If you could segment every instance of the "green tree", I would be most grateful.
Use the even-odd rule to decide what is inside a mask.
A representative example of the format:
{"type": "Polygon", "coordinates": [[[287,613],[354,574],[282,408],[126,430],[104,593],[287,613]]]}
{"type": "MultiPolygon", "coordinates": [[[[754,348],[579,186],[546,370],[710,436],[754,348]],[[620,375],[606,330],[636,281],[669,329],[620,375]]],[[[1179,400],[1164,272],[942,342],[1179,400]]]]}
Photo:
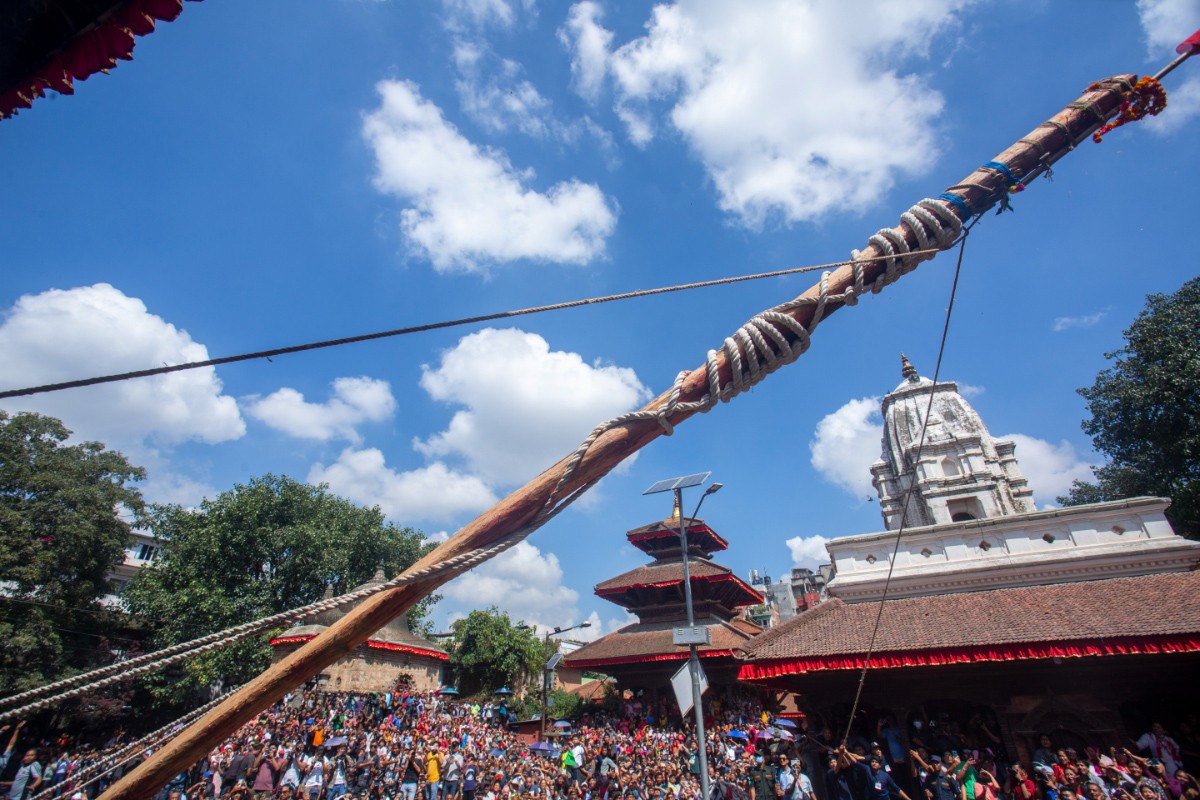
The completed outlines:
{"type": "Polygon", "coordinates": [[[1126,346],[1105,356],[1114,363],[1100,373],[1092,387],[1078,390],[1088,402],[1091,418],[1082,422],[1083,431],[1092,436],[1095,448],[1106,455],[1109,463],[1094,469],[1095,482],[1076,482],[1060,503],[1072,505],[1143,495],[1161,495],[1174,499],[1167,515],[1178,534],[1200,539],[1200,401],[1200,277],[1188,281],[1173,295],[1151,294],[1135,322],[1124,333],[1126,346]]]}
{"type": "Polygon", "coordinates": [[[66,445],[71,432],[57,419],[32,413],[19,413],[12,417],[0,410],[0,579],[6,586],[0,601],[0,694],[12,694],[113,660],[113,617],[97,602],[108,590],[107,574],[122,561],[130,534],[130,521],[143,513],[142,495],[129,484],[144,477],[144,470],[129,464],[123,455],[97,442],[66,445]]]}
{"type": "Polygon", "coordinates": [[[449,663],[454,673],[458,690],[464,696],[493,691],[504,686],[515,688],[529,680],[530,676],[539,677],[549,650],[544,641],[537,636],[532,628],[520,624],[514,625],[507,614],[493,606],[488,609],[472,611],[468,616],[453,623],[449,663]]]}
{"type": "MultiPolygon", "coordinates": [[[[326,486],[305,485],[287,477],[268,474],[237,486],[192,510],[174,506],[153,507],[149,526],[163,545],[154,569],[142,571],[131,583],[124,597],[131,611],[155,620],[154,646],[163,647],[313,602],[321,597],[328,583],[337,595],[370,578],[381,563],[388,578],[400,573],[434,547],[417,531],[388,524],[378,508],[364,509],[329,493],[326,486]]],[[[180,670],[160,677],[151,689],[162,702],[179,702],[196,690],[217,682],[240,684],[268,667],[272,655],[265,637],[227,646],[185,661],[180,670]]],[[[410,620],[416,624],[437,598],[428,598],[410,611],[410,620]]]]}
{"type": "Polygon", "coordinates": [[[549,694],[549,712],[548,717],[559,719],[573,719],[580,711],[584,703],[580,696],[560,689],[554,689],[549,694]]]}

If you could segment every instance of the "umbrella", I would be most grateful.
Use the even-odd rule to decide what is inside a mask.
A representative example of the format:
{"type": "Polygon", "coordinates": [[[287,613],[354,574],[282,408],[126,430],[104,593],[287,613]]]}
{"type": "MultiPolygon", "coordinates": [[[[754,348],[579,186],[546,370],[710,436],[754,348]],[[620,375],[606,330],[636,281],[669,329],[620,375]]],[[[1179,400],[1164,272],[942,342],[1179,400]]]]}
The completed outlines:
{"type": "Polygon", "coordinates": [[[502,687],[502,688],[495,690],[494,694],[499,695],[511,695],[513,694],[512,690],[511,690],[506,687],[502,687]]]}
{"type": "Polygon", "coordinates": [[[744,740],[748,740],[748,736],[744,732],[738,731],[732,731],[726,734],[727,738],[732,738],[744,740]]]}
{"type": "Polygon", "coordinates": [[[776,726],[784,727],[793,729],[797,728],[797,724],[790,720],[784,719],[780,719],[775,722],[776,726]]]}
{"type": "Polygon", "coordinates": [[[766,739],[771,739],[772,735],[769,731],[763,730],[759,730],[754,738],[761,740],[766,739]]]}
{"type": "Polygon", "coordinates": [[[334,748],[348,743],[347,737],[341,736],[333,737],[327,740],[324,745],[327,748],[334,748]]]}
{"type": "Polygon", "coordinates": [[[459,694],[455,688],[447,686],[440,689],[438,691],[439,694],[459,694]]]}
{"type": "Polygon", "coordinates": [[[549,742],[540,741],[533,743],[530,747],[530,751],[540,751],[550,753],[554,752],[557,748],[549,742]]]}
{"type": "Polygon", "coordinates": [[[505,751],[499,748],[493,748],[489,753],[490,756],[495,757],[500,757],[505,755],[505,751]]]}
{"type": "Polygon", "coordinates": [[[795,737],[788,731],[785,730],[780,732],[780,737],[784,740],[789,741],[793,741],[795,737]]]}
{"type": "Polygon", "coordinates": [[[571,723],[566,720],[559,720],[554,723],[554,727],[559,728],[567,728],[571,727],[571,723]]]}

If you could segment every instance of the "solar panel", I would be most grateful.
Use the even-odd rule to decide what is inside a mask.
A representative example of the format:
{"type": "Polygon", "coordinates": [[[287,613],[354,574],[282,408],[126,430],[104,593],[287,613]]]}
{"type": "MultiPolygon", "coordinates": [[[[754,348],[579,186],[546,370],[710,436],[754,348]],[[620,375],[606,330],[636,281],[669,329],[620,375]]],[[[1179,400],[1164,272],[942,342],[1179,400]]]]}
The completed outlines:
{"type": "Polygon", "coordinates": [[[642,493],[645,495],[689,487],[703,484],[711,474],[711,471],[676,478],[659,481],[642,493]]]}

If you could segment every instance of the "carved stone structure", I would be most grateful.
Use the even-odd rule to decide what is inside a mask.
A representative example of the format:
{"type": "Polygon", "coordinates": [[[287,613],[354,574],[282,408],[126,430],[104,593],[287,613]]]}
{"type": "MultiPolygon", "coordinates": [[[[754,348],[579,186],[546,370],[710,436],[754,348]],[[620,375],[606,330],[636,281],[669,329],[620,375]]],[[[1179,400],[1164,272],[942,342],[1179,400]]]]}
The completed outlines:
{"type": "MultiPolygon", "coordinates": [[[[377,692],[388,691],[401,682],[421,691],[436,691],[442,684],[443,666],[449,657],[445,651],[409,630],[406,617],[402,614],[377,631],[370,639],[330,666],[321,675],[317,686],[328,691],[377,692]]],[[[331,626],[362,601],[319,613],[272,639],[271,644],[276,662],[331,626]]],[[[386,580],[380,567],[372,579],[350,591],[381,585],[386,580]]],[[[332,589],[327,586],[325,599],[333,598],[332,589]]]]}
{"type": "MultiPolygon", "coordinates": [[[[798,693],[807,709],[835,719],[850,713],[847,701],[859,692],[869,722],[886,717],[903,724],[906,749],[916,720],[945,718],[985,723],[1009,757],[1028,761],[1042,732],[1051,734],[1056,746],[1120,746],[1129,740],[1125,710],[1159,715],[1200,702],[1195,676],[1200,672],[1200,545],[1176,535],[1164,515],[1169,499],[1148,497],[1036,511],[1011,442],[996,441],[953,384],[927,381],[904,359],[904,382],[883,400],[883,458],[871,467],[883,509],[886,531],[836,538],[827,544],[836,576],[825,586],[830,599],[755,638],[746,648],[739,678],[767,689],[798,693]],[[918,448],[924,416],[932,396],[925,446],[918,448]],[[913,477],[912,495],[904,515],[905,494],[913,477]]],[[[1128,723],[1141,727],[1157,716],[1147,716],[1128,723]]]]}
{"type": "Polygon", "coordinates": [[[1009,515],[1033,511],[1032,492],[1017,466],[1013,441],[993,439],[978,414],[959,393],[956,382],[935,382],[921,377],[902,354],[903,380],[882,402],[884,430],[881,459],[870,467],[887,531],[896,529],[903,523],[908,528],[1009,515]],[[903,501],[915,471],[915,478],[907,515],[903,515],[903,501]],[[926,428],[924,445],[919,448],[923,424],[926,428]]]}
{"type": "Polygon", "coordinates": [[[1170,501],[1163,498],[1141,498],[1038,511],[1032,506],[1031,491],[1019,469],[1013,442],[993,439],[977,412],[958,394],[956,384],[923,379],[902,355],[904,381],[881,402],[884,422],[882,459],[871,466],[887,529],[882,532],[840,537],[827,544],[836,575],[827,587],[828,594],[849,603],[879,600],[886,584],[889,599],[1193,570],[1200,560],[1200,544],[1176,535],[1163,514],[1170,501]],[[933,395],[924,446],[919,448],[922,422],[933,395]],[[907,514],[902,515],[904,496],[915,473],[907,514]],[[903,515],[904,529],[898,543],[895,537],[903,515]]]}

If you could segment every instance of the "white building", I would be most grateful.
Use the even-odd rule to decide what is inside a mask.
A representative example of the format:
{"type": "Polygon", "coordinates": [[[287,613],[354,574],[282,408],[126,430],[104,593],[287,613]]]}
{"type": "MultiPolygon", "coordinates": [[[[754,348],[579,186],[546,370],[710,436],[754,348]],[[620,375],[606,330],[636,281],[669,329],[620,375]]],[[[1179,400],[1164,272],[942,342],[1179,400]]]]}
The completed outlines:
{"type": "Polygon", "coordinates": [[[850,603],[881,599],[886,582],[890,599],[1187,571],[1200,564],[1200,543],[1175,535],[1164,515],[1169,499],[1142,498],[1038,511],[1033,506],[1031,490],[1020,471],[1013,442],[993,439],[980,417],[951,382],[936,383],[922,377],[902,355],[904,381],[881,401],[884,424],[881,459],[871,466],[886,531],[838,538],[827,544],[836,575],[827,587],[828,594],[850,603]],[[930,412],[923,446],[919,446],[926,409],[930,412]]]}
{"type": "Polygon", "coordinates": [[[102,597],[100,602],[107,606],[118,606],[122,604],[121,598],[131,579],[140,571],[152,565],[160,550],[160,542],[146,531],[132,530],[130,541],[125,550],[125,557],[122,563],[116,566],[108,576],[111,591],[102,597]]]}

